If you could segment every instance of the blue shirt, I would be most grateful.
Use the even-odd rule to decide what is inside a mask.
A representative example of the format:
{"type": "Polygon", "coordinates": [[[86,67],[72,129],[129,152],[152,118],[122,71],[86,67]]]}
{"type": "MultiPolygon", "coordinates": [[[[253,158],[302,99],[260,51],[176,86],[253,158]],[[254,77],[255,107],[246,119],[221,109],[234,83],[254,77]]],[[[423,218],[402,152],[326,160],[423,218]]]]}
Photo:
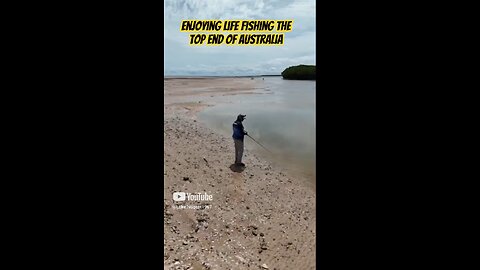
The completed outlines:
{"type": "Polygon", "coordinates": [[[233,134],[232,136],[234,139],[241,140],[243,141],[245,133],[243,125],[241,122],[237,122],[237,121],[233,123],[233,134]]]}

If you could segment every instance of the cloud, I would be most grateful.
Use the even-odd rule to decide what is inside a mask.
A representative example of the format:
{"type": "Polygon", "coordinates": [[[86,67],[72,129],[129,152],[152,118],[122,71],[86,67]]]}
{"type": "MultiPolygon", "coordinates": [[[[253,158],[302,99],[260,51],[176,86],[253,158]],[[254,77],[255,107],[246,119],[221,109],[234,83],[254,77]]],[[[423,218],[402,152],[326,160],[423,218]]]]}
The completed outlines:
{"type": "Polygon", "coordinates": [[[164,52],[165,60],[164,65],[165,75],[245,75],[278,74],[290,65],[303,64],[315,64],[315,0],[284,1],[242,0],[233,2],[229,0],[165,0],[164,4],[165,10],[164,52]],[[185,19],[294,19],[293,31],[285,34],[284,46],[189,46],[188,41],[188,34],[179,31],[181,21],[185,19]]]}

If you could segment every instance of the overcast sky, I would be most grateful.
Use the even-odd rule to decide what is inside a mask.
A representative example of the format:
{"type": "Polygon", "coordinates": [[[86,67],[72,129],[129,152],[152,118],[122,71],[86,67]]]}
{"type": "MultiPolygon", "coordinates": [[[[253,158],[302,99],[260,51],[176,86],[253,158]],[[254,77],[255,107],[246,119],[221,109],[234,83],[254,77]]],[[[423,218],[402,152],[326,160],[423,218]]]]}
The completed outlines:
{"type": "Polygon", "coordinates": [[[164,18],[165,22],[164,41],[164,75],[168,76],[183,75],[193,75],[204,76],[215,75],[219,76],[230,75],[246,75],[279,74],[289,66],[301,64],[315,64],[315,0],[240,0],[236,1],[228,0],[164,0],[164,18]],[[179,31],[181,22],[186,19],[239,20],[253,19],[294,20],[292,31],[285,33],[283,46],[228,46],[224,45],[216,46],[188,46],[189,33],[179,31]]]}

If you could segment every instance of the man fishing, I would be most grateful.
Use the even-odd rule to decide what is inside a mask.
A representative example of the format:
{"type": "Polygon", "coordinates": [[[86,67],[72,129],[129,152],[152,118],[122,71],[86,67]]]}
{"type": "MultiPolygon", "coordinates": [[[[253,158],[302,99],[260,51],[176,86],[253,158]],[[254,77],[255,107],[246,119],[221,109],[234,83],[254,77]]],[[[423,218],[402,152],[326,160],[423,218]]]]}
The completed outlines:
{"type": "Polygon", "coordinates": [[[234,140],[235,150],[235,163],[236,165],[245,166],[245,165],[242,161],[243,152],[244,146],[243,139],[244,141],[244,135],[248,135],[248,134],[245,130],[242,123],[245,120],[246,116],[241,114],[237,116],[237,120],[233,123],[233,134],[232,136],[234,140]]]}

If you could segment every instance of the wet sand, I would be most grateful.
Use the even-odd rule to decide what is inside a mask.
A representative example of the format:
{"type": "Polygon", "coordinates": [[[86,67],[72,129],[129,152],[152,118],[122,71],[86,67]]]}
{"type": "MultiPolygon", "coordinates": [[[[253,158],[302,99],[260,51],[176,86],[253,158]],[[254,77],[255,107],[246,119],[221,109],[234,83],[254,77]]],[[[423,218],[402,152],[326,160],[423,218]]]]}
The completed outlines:
{"type": "Polygon", "coordinates": [[[165,269],[315,269],[315,221],[315,190],[300,176],[275,166],[246,148],[243,161],[247,166],[243,169],[231,166],[234,160],[234,148],[232,138],[216,133],[198,121],[197,115],[202,109],[220,102],[218,97],[243,94],[255,94],[262,90],[256,82],[248,78],[204,78],[202,79],[169,79],[164,81],[164,114],[164,181],[164,265],[165,269]],[[179,191],[213,195],[213,200],[206,202],[173,202],[172,193],[179,191]],[[175,209],[179,205],[194,205],[208,209],[175,209]]]}

